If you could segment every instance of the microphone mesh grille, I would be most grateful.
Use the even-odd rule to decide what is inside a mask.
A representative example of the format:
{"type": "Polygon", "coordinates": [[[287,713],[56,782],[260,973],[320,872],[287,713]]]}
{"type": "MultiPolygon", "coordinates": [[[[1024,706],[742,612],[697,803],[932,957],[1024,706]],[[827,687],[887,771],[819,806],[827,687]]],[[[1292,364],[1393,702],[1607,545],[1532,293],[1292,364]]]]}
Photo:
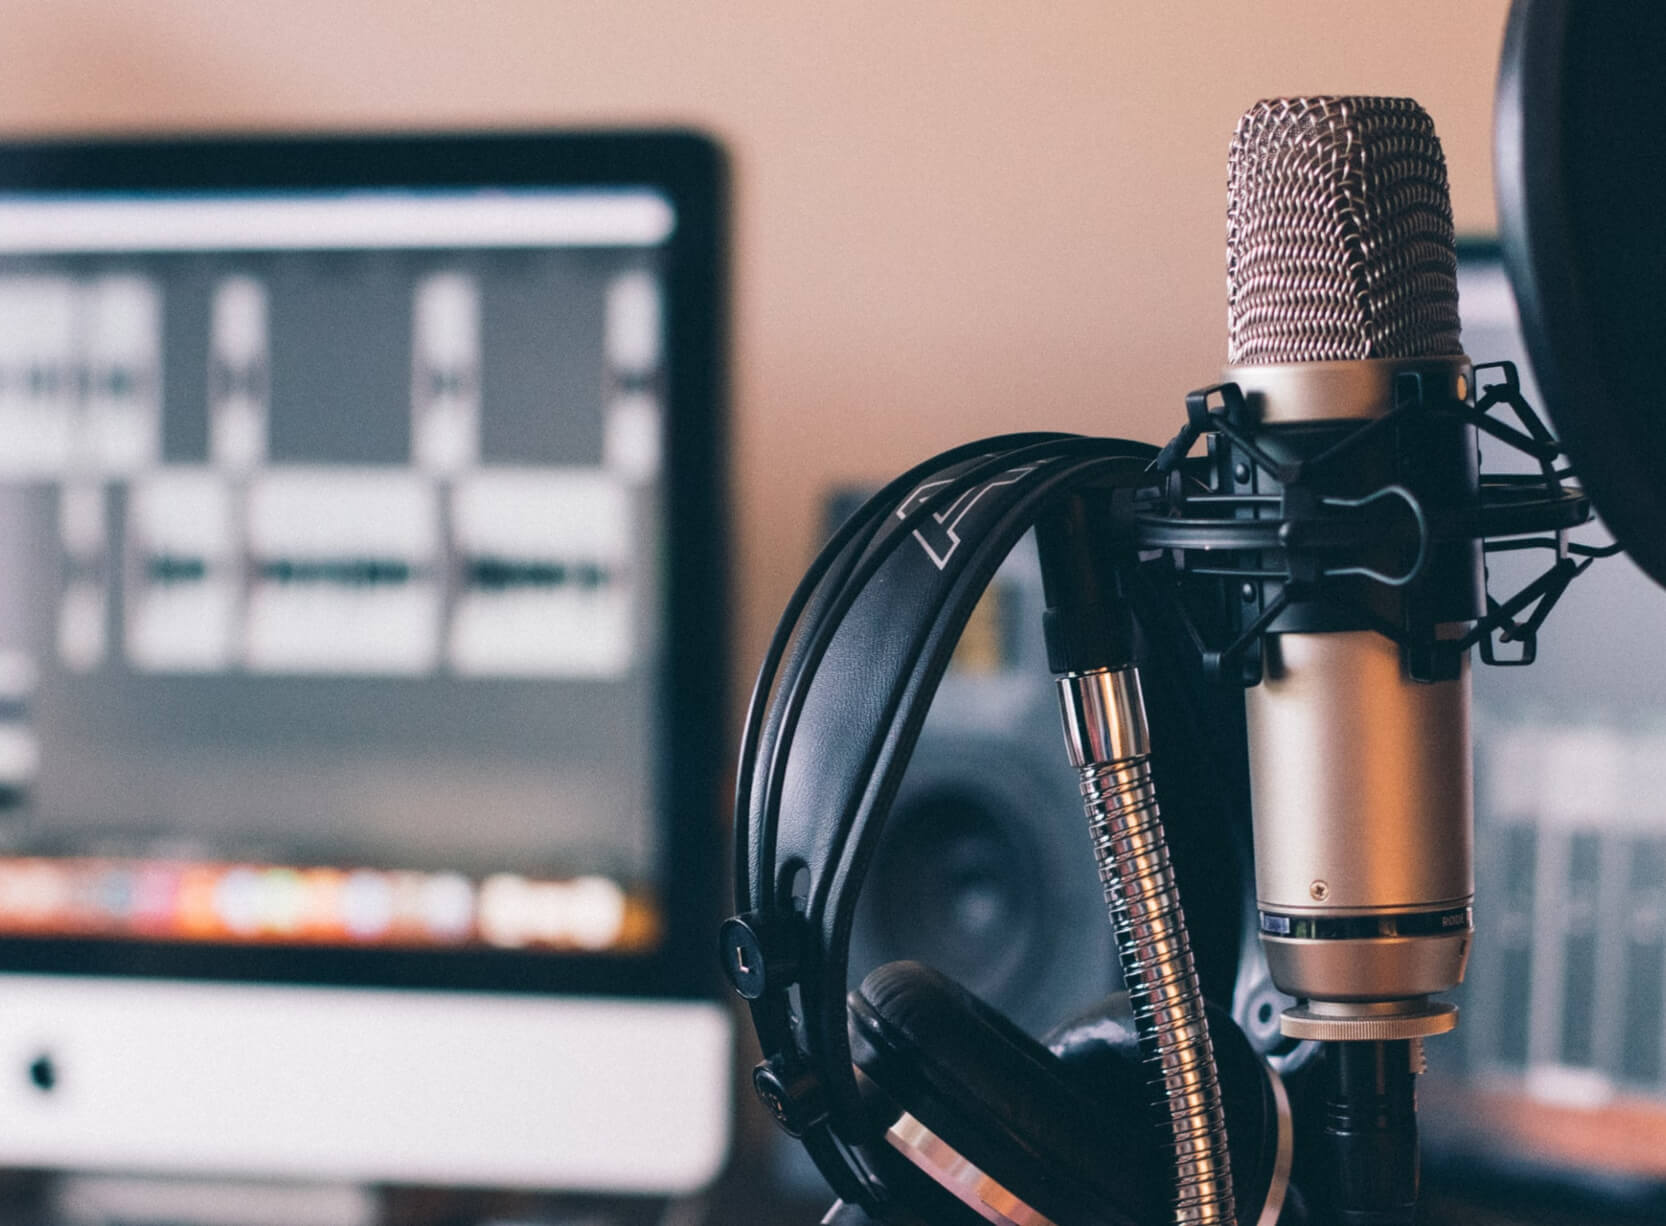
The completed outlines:
{"type": "Polygon", "coordinates": [[[1229,153],[1228,264],[1229,363],[1254,364],[1370,358],[1410,358],[1460,354],[1454,233],[1445,162],[1430,116],[1411,99],[1328,96],[1260,101],[1242,116],[1229,153]]]}

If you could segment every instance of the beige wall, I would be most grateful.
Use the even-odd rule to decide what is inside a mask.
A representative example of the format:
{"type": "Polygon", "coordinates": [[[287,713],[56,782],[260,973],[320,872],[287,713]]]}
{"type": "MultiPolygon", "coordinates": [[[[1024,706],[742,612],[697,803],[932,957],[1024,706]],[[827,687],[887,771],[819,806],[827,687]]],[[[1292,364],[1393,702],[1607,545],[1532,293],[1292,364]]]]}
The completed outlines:
{"type": "Polygon", "coordinates": [[[1182,392],[1210,380],[1224,353],[1224,152],[1238,113],[1258,96],[1319,90],[1411,94],[1433,114],[1446,146],[1460,229],[1490,229],[1489,102],[1507,0],[1224,0],[813,4],[779,0],[650,4],[521,0],[0,0],[0,131],[28,134],[93,130],[510,126],[677,121],[710,128],[730,146],[736,167],[734,430],[740,673],[750,668],[814,540],[817,496],[830,480],[886,476],[930,450],[1001,429],[1055,427],[1159,439],[1176,425],[1182,392]]]}

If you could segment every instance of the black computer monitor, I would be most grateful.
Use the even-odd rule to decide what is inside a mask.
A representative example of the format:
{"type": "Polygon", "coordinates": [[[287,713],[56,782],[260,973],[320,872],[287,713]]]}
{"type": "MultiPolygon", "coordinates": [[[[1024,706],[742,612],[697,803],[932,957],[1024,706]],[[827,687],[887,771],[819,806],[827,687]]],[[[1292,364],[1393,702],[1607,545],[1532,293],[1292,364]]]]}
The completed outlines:
{"type": "Polygon", "coordinates": [[[82,142],[0,146],[0,1015],[0,1163],[652,1191],[693,1188],[712,1176],[727,1149],[730,1034],[709,970],[723,733],[723,176],[717,149],[691,133],[82,142]]]}

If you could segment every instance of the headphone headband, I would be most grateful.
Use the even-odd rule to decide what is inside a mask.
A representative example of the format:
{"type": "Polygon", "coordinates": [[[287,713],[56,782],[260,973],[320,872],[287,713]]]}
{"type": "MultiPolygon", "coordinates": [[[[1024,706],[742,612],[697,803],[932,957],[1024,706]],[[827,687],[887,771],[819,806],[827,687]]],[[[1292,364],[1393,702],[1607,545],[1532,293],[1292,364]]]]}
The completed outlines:
{"type": "MultiPolygon", "coordinates": [[[[849,942],[857,896],[929,705],[968,617],[1005,555],[1045,512],[1084,487],[1139,479],[1157,450],[1127,441],[1034,435],[975,443],[923,465],[871,499],[827,548],[795,603],[804,609],[773,699],[742,764],[737,903],[742,914],[724,925],[724,963],[737,988],[749,998],[766,1059],[756,1078],[760,1092],[789,1130],[798,1133],[837,1192],[847,1200],[872,1198],[874,1182],[898,1175],[866,1116],[851,1061],[845,1000],[849,942]]],[[[791,608],[775,645],[793,628],[791,608]]]]}

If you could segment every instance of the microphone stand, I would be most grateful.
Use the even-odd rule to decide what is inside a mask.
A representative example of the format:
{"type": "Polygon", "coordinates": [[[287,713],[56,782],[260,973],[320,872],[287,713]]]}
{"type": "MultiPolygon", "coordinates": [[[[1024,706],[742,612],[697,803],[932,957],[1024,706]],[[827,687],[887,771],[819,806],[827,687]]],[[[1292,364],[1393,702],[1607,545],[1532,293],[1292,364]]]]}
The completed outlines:
{"type": "Polygon", "coordinates": [[[1415,1077],[1423,1071],[1422,1039],[1328,1043],[1324,1054],[1327,1077],[1322,1128],[1314,1155],[1317,1169],[1325,1178],[1314,1191],[1316,1200],[1327,1210],[1330,1219],[1345,1226],[1407,1226],[1415,1220],[1419,1188],[1419,1148],[1415,1077]]]}
{"type": "Polygon", "coordinates": [[[1049,667],[1055,675],[1069,760],[1076,769],[1144,1063],[1149,1071],[1156,1113],[1166,1129],[1176,1204],[1185,1207],[1186,1222],[1231,1226],[1236,1210],[1225,1114],[1205,1008],[1153,778],[1147,713],[1135,656],[1134,616],[1124,585],[1137,561],[1128,522],[1117,524],[1118,491],[1108,489],[1075,494],[1037,521],[1036,534],[1046,608],[1043,619],[1049,667]]]}

